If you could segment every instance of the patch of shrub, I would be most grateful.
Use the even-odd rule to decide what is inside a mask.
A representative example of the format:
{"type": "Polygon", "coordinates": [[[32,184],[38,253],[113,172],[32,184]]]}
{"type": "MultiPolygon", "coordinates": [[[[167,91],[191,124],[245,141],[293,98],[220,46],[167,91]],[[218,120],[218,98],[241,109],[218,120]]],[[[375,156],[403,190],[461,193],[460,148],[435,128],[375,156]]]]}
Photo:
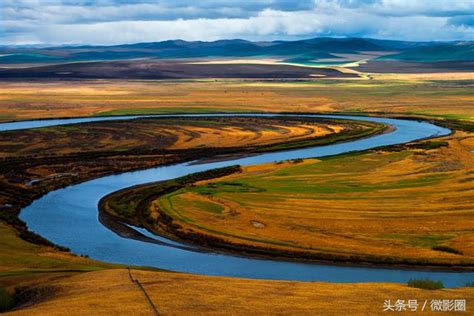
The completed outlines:
{"type": "Polygon", "coordinates": [[[292,162],[290,163],[297,164],[302,163],[304,160],[300,158],[295,159],[289,160],[292,162]]]}
{"type": "Polygon", "coordinates": [[[444,287],[442,281],[436,281],[428,279],[410,279],[407,283],[409,287],[423,289],[432,290],[443,289],[444,287]]]}
{"type": "Polygon", "coordinates": [[[443,126],[447,127],[454,130],[460,130],[469,132],[473,132],[474,130],[474,125],[471,121],[460,120],[446,119],[444,120],[436,122],[443,126]]]}
{"type": "Polygon", "coordinates": [[[449,143],[445,141],[428,141],[426,142],[418,143],[410,145],[409,146],[410,148],[417,149],[422,149],[427,150],[434,149],[442,147],[446,147],[449,146],[449,143]]]}
{"type": "Polygon", "coordinates": [[[3,312],[13,308],[14,304],[14,300],[13,295],[7,292],[4,288],[0,288],[0,312],[3,312]]]}
{"type": "Polygon", "coordinates": [[[466,287],[474,287],[474,281],[472,282],[467,282],[463,285],[466,287]]]}
{"type": "Polygon", "coordinates": [[[376,149],[378,150],[382,150],[388,152],[398,152],[406,150],[420,149],[427,150],[440,148],[449,146],[449,143],[445,141],[422,141],[424,142],[419,142],[404,144],[393,145],[383,146],[376,149]]]}
{"type": "Polygon", "coordinates": [[[37,287],[33,288],[25,287],[17,287],[14,294],[13,299],[15,303],[15,306],[23,306],[26,304],[34,303],[38,303],[43,301],[50,297],[54,294],[55,290],[53,287],[37,287]]]}
{"type": "Polygon", "coordinates": [[[451,247],[447,246],[435,246],[431,248],[433,250],[445,252],[455,254],[462,255],[463,253],[463,252],[451,247]]]}

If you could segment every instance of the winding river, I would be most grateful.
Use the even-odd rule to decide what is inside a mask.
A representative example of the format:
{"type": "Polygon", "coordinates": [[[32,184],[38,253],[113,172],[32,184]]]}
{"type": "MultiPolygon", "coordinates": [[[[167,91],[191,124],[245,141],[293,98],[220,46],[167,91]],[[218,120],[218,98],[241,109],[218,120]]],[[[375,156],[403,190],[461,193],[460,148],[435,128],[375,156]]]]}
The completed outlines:
{"type": "MultiPolygon", "coordinates": [[[[261,154],[249,157],[213,162],[189,162],[108,176],[69,186],[65,188],[50,192],[22,210],[20,217],[27,223],[30,229],[57,244],[69,247],[74,253],[86,255],[98,260],[129,265],[149,266],[176,271],[209,275],[264,279],[341,282],[406,282],[411,278],[429,278],[443,281],[446,287],[455,287],[474,280],[474,272],[454,272],[343,266],[248,258],[219,253],[197,251],[191,247],[156,236],[143,229],[131,227],[136,231],[148,237],[150,242],[121,237],[101,224],[98,218],[98,202],[103,196],[123,188],[148,182],[170,179],[205,170],[237,164],[244,165],[258,164],[289,159],[319,157],[372,148],[387,145],[400,144],[419,139],[450,134],[449,130],[426,122],[398,119],[352,116],[308,115],[294,115],[373,121],[391,125],[395,128],[388,133],[344,143],[317,147],[261,154]]],[[[116,119],[134,119],[153,115],[141,116],[101,117],[28,121],[0,124],[0,130],[9,130],[98,121],[116,119]]],[[[188,117],[199,116],[245,116],[241,114],[179,115],[188,117]]],[[[249,114],[248,116],[276,116],[279,114],[249,114]]]]}

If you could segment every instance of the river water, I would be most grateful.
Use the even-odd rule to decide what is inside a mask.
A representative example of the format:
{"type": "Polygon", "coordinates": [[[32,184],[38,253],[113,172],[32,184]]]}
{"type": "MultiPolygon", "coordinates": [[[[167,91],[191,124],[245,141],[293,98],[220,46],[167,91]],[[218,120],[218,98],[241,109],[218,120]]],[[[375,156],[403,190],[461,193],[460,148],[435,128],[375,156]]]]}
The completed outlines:
{"type": "MultiPolygon", "coordinates": [[[[30,229],[57,244],[68,247],[75,253],[89,256],[94,259],[115,263],[153,267],[176,271],[207,275],[265,279],[340,282],[406,282],[411,278],[426,278],[442,280],[447,287],[460,286],[469,281],[474,281],[474,272],[462,272],[426,271],[408,269],[396,269],[332,265],[249,258],[220,253],[196,251],[191,247],[167,240],[138,228],[134,229],[153,239],[167,243],[166,245],[121,237],[102,225],[98,219],[98,202],[103,196],[123,188],[148,182],[170,179],[205,170],[238,164],[243,165],[250,165],[290,159],[320,157],[388,145],[399,144],[425,138],[450,134],[450,130],[425,122],[409,120],[354,116],[305,115],[317,117],[372,121],[388,124],[395,128],[391,132],[349,142],[317,147],[261,154],[243,158],[237,158],[224,161],[195,163],[189,162],[108,176],[92,180],[50,192],[22,210],[20,218],[26,222],[30,229]]],[[[116,119],[134,119],[145,116],[97,117],[73,119],[61,119],[17,122],[0,124],[0,130],[11,130],[116,119]]],[[[217,114],[212,116],[278,116],[273,114],[217,114]]],[[[179,115],[184,117],[195,116],[211,116],[210,115],[179,115]]]]}

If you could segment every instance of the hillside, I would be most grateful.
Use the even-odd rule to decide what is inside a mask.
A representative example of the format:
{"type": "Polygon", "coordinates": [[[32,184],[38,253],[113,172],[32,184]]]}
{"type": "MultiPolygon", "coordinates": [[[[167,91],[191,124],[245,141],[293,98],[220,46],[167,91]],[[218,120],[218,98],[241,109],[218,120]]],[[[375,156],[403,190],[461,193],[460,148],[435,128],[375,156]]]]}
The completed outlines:
{"type": "Polygon", "coordinates": [[[410,42],[355,38],[336,38],[323,37],[303,40],[289,41],[253,42],[239,39],[214,41],[210,42],[198,41],[193,42],[180,40],[171,40],[159,42],[130,44],[111,46],[85,46],[35,47],[0,47],[0,64],[43,63],[60,63],[80,61],[105,60],[123,60],[141,58],[171,59],[192,58],[240,58],[244,57],[263,58],[276,58],[283,61],[312,61],[320,59],[337,59],[346,60],[338,54],[359,54],[367,52],[376,52],[383,55],[390,54],[391,59],[416,61],[421,60],[434,61],[472,58],[472,43],[461,44],[456,42],[410,42]]]}
{"type": "Polygon", "coordinates": [[[458,61],[470,61],[474,60],[474,43],[470,42],[459,42],[459,43],[439,45],[418,48],[391,55],[379,57],[380,60],[393,60],[415,62],[435,62],[458,61]]]}
{"type": "MultiPolygon", "coordinates": [[[[383,312],[385,299],[408,298],[417,300],[422,304],[426,299],[429,303],[433,298],[454,299],[465,299],[470,303],[474,298],[474,292],[467,288],[446,289],[434,291],[415,289],[402,284],[372,283],[349,284],[316,282],[298,282],[238,279],[171,273],[165,273],[131,270],[130,275],[127,270],[114,269],[70,276],[58,277],[54,280],[48,280],[33,288],[44,295],[37,298],[37,303],[8,313],[8,315],[91,315],[101,314],[122,315],[152,315],[152,303],[160,314],[171,315],[187,314],[200,315],[267,314],[295,314],[299,315],[310,314],[334,315],[347,314],[356,315],[379,314],[383,312]],[[133,280],[139,280],[151,301],[149,301],[133,280]]],[[[472,306],[467,303],[467,311],[472,313],[472,306]]]]}

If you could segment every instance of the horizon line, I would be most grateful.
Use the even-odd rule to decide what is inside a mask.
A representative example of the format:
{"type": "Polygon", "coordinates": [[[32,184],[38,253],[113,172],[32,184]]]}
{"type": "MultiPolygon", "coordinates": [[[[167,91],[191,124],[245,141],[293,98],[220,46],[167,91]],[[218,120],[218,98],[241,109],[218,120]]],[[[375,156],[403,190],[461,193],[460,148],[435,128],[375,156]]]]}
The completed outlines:
{"type": "Polygon", "coordinates": [[[242,41],[252,43],[258,43],[289,42],[305,41],[315,39],[357,39],[370,40],[385,41],[411,43],[444,43],[465,42],[470,43],[474,41],[458,39],[454,40],[427,40],[423,41],[405,40],[389,39],[385,38],[367,37],[336,36],[316,36],[314,37],[306,37],[298,39],[285,39],[263,40],[252,40],[240,38],[226,38],[214,40],[196,40],[192,41],[179,38],[163,40],[138,42],[128,42],[113,44],[85,43],[66,43],[62,44],[44,43],[16,44],[0,44],[0,47],[40,47],[44,48],[53,47],[78,47],[89,46],[110,47],[128,45],[150,44],[177,41],[189,43],[212,43],[222,41],[242,41]]]}

